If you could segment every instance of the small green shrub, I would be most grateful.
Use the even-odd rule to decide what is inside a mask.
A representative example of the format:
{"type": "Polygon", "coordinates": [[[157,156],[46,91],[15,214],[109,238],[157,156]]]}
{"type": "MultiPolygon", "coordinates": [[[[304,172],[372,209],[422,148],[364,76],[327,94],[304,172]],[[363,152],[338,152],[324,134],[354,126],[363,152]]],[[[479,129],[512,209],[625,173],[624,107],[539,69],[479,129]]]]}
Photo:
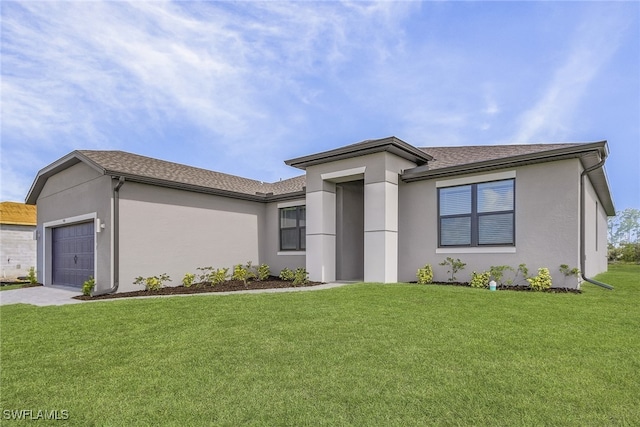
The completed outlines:
{"type": "Polygon", "coordinates": [[[208,275],[209,279],[208,281],[210,282],[211,286],[213,286],[224,283],[229,277],[229,273],[228,272],[229,268],[219,268],[214,270],[208,275]]]}
{"type": "Polygon", "coordinates": [[[552,281],[550,273],[548,268],[543,267],[538,269],[538,275],[527,279],[531,288],[536,291],[542,291],[548,289],[552,286],[552,281]]]}
{"type": "Polygon", "coordinates": [[[566,284],[566,279],[571,276],[575,277],[577,281],[578,286],[580,285],[581,281],[581,274],[580,269],[576,267],[572,268],[571,268],[566,264],[562,264],[559,266],[559,270],[565,277],[565,282],[566,284]]]}
{"type": "Polygon", "coordinates": [[[183,278],[182,281],[183,286],[188,288],[192,286],[194,282],[196,276],[192,273],[186,273],[183,278]]]}
{"type": "Polygon", "coordinates": [[[256,272],[257,280],[262,281],[268,279],[271,273],[270,270],[269,266],[266,264],[261,264],[258,268],[257,266],[256,272]]]}
{"type": "Polygon", "coordinates": [[[518,268],[515,272],[513,279],[507,280],[507,285],[511,286],[512,285],[516,285],[524,281],[528,278],[528,270],[527,265],[523,263],[518,266],[518,268]]]}
{"type": "Polygon", "coordinates": [[[453,258],[448,257],[442,262],[438,265],[444,266],[448,266],[447,274],[448,273],[452,274],[448,281],[452,282],[456,280],[455,274],[466,266],[466,263],[461,262],[459,258],[454,260],[453,258]]]}
{"type": "Polygon", "coordinates": [[[489,282],[491,278],[491,272],[489,271],[478,273],[474,271],[471,277],[470,286],[476,288],[489,288],[489,282]]]}
{"type": "Polygon", "coordinates": [[[250,270],[252,270],[251,260],[245,265],[247,266],[241,264],[235,265],[233,271],[231,279],[234,280],[239,280],[243,282],[246,286],[248,280],[255,277],[254,273],[250,270]]]}
{"type": "Polygon", "coordinates": [[[35,267],[30,267],[28,273],[27,278],[30,284],[36,284],[37,282],[37,278],[36,274],[35,267]]]}
{"type": "Polygon", "coordinates": [[[133,283],[137,285],[141,285],[145,286],[145,290],[150,291],[161,289],[166,281],[171,281],[170,277],[164,273],[159,276],[152,276],[144,278],[145,277],[140,276],[135,279],[133,283]]]}
{"type": "Polygon", "coordinates": [[[430,264],[426,264],[423,268],[418,269],[417,273],[416,274],[418,281],[419,284],[428,284],[432,283],[433,279],[433,270],[431,265],[430,264]]]}
{"type": "Polygon", "coordinates": [[[283,270],[282,269],[279,276],[281,280],[289,281],[293,281],[295,277],[295,273],[291,270],[285,267],[283,270]]]}
{"type": "Polygon", "coordinates": [[[294,275],[293,282],[292,281],[293,286],[297,286],[306,284],[309,282],[308,277],[308,273],[305,268],[297,268],[293,274],[294,275]]]}
{"type": "Polygon", "coordinates": [[[308,277],[308,273],[305,268],[298,268],[294,271],[287,268],[284,268],[279,275],[280,279],[287,281],[292,281],[292,286],[297,286],[307,284],[309,281],[308,277]]]}
{"type": "Polygon", "coordinates": [[[213,271],[214,270],[212,266],[208,266],[210,267],[199,267],[196,269],[202,271],[199,275],[199,281],[202,282],[211,282],[211,275],[213,271]]]}
{"type": "Polygon", "coordinates": [[[503,265],[499,266],[491,266],[489,271],[492,279],[499,285],[504,285],[503,281],[505,276],[505,272],[515,272],[513,268],[507,265],[503,265]]]}
{"type": "Polygon", "coordinates": [[[84,282],[82,288],[82,294],[86,296],[90,296],[94,288],[95,284],[95,279],[91,276],[89,276],[89,279],[84,282]]]}

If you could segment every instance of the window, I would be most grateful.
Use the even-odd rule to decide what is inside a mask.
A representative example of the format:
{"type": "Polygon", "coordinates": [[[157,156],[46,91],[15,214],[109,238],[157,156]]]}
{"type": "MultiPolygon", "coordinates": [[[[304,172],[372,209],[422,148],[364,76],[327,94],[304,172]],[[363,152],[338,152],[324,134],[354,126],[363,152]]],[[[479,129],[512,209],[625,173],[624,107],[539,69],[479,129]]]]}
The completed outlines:
{"type": "Polygon", "coordinates": [[[440,188],[438,189],[439,207],[439,247],[456,246],[468,246],[515,245],[514,211],[515,197],[515,179],[440,188]]]}
{"type": "Polygon", "coordinates": [[[306,248],[306,206],[293,206],[279,209],[280,215],[280,250],[285,251],[304,251],[306,248]]]}

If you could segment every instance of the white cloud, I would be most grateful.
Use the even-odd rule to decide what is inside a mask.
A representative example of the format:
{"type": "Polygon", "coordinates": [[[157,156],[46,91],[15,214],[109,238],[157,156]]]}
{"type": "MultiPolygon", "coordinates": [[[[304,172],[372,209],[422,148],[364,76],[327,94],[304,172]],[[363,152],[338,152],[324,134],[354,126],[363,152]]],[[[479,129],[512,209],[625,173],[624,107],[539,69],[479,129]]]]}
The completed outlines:
{"type": "MultiPolygon", "coordinates": [[[[184,140],[177,143],[209,156],[200,160],[209,167],[223,159],[244,158],[260,169],[270,170],[269,158],[281,165],[282,155],[276,149],[294,143],[291,138],[305,122],[298,106],[319,104],[323,89],[305,80],[316,75],[329,80],[353,59],[351,53],[367,41],[377,54],[386,50],[386,35],[370,36],[384,30],[394,34],[397,22],[416,4],[266,2],[252,3],[138,2],[2,2],[2,57],[2,121],[3,155],[15,156],[23,150],[38,150],[44,162],[52,152],[59,156],[78,148],[114,148],[134,151],[149,150],[149,144],[168,144],[163,139],[169,126],[183,128],[201,136],[194,141],[184,140]],[[248,159],[246,153],[263,153],[248,159]]],[[[8,185],[25,188],[16,178],[35,170],[23,171],[4,163],[2,198],[8,185]]]]}
{"type": "Polygon", "coordinates": [[[575,119],[574,114],[581,100],[600,71],[608,62],[617,50],[622,35],[628,22],[627,18],[620,15],[618,10],[614,8],[607,8],[608,14],[599,13],[590,15],[578,28],[566,60],[554,72],[550,82],[536,103],[520,116],[518,129],[508,140],[513,143],[546,142],[564,140],[571,134],[575,119]]]}

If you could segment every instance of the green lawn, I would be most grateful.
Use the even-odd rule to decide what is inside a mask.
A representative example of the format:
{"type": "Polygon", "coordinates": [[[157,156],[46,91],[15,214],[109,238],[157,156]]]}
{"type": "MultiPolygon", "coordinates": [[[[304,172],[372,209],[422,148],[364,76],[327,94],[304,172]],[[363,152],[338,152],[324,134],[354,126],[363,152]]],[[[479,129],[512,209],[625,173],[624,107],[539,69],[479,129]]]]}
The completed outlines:
{"type": "Polygon", "coordinates": [[[442,286],[358,284],[325,291],[278,294],[182,297],[102,302],[57,307],[3,306],[1,312],[0,416],[3,424],[9,410],[68,410],[68,425],[230,425],[353,426],[458,425],[593,425],[640,425],[640,266],[616,266],[597,279],[615,285],[615,292],[584,283],[582,295],[511,292],[442,286]]]}
{"type": "Polygon", "coordinates": [[[28,283],[19,283],[15,284],[8,285],[2,286],[0,286],[0,291],[4,291],[16,289],[19,289],[25,286],[26,285],[28,285],[28,283]]]}

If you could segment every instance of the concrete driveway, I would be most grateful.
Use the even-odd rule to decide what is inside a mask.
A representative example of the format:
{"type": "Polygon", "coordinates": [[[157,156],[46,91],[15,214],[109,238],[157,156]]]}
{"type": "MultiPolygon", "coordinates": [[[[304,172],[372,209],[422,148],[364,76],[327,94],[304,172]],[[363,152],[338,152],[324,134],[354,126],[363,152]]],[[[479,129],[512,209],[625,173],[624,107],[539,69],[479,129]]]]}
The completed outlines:
{"type": "Polygon", "coordinates": [[[82,301],[71,298],[82,293],[78,290],[59,287],[43,286],[25,288],[10,290],[0,292],[0,305],[19,304],[29,304],[39,306],[43,306],[60,305],[82,303],[82,301]]]}

